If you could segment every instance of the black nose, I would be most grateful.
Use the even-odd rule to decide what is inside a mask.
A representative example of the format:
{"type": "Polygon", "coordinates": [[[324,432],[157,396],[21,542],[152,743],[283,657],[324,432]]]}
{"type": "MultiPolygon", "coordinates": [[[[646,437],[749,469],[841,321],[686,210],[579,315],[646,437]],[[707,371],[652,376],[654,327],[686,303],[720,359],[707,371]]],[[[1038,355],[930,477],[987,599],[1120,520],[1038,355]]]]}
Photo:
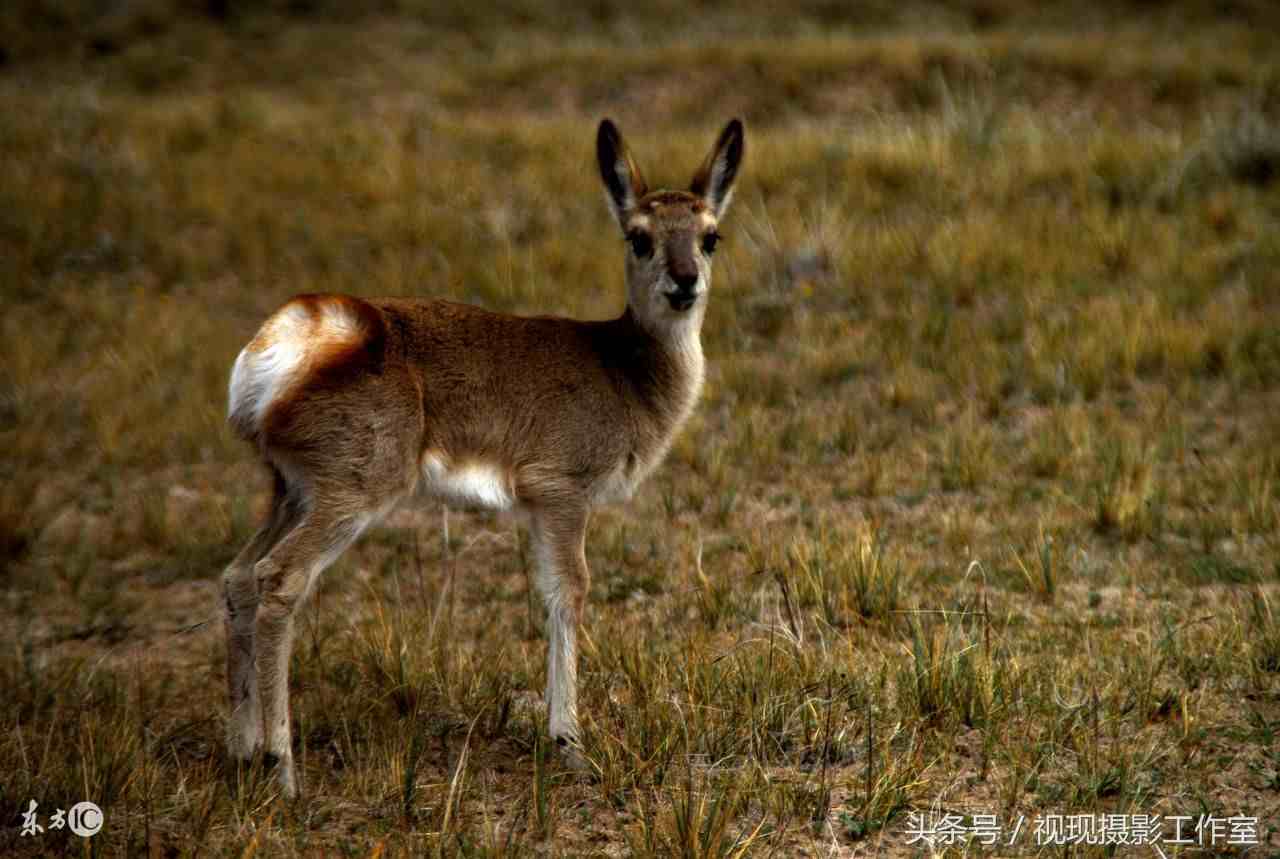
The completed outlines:
{"type": "Polygon", "coordinates": [[[698,275],[696,271],[692,273],[672,273],[672,279],[679,288],[684,291],[689,291],[695,286],[698,280],[698,275]]]}

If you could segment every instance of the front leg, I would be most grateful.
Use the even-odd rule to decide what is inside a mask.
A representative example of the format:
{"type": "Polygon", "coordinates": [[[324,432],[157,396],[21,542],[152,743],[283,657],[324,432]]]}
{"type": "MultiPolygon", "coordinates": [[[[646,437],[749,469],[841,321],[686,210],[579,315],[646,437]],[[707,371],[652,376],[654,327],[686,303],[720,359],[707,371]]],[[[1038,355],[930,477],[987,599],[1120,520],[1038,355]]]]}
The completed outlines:
{"type": "Polygon", "coordinates": [[[548,652],[546,697],[550,735],[567,761],[577,769],[586,766],[581,751],[577,704],[577,633],[582,617],[590,576],[585,557],[585,533],[588,515],[586,509],[576,508],[541,510],[533,517],[532,532],[537,584],[547,609],[548,652]]]}

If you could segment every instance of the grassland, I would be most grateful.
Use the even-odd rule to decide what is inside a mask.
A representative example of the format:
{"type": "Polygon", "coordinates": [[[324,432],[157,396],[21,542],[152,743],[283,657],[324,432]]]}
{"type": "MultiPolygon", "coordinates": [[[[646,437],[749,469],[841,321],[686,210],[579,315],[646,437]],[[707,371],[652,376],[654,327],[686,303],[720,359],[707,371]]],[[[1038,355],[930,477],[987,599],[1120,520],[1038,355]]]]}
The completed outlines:
{"type": "MultiPolygon", "coordinates": [[[[903,832],[910,810],[1017,816],[1076,813],[1257,816],[1265,856],[1280,848],[1280,71],[1276,19],[1266,4],[865,4],[848,13],[819,2],[795,8],[504,4],[346,6],[321,0],[209,17],[189,6],[138,2],[97,17],[89,4],[23,3],[0,12],[0,690],[0,852],[126,855],[912,855],[903,832]],[[523,540],[509,521],[422,505],[396,514],[329,571],[297,639],[292,700],[305,800],[279,802],[267,778],[225,768],[218,576],[262,513],[267,484],[223,424],[228,366],[265,314],[295,291],[447,296],[513,312],[605,316],[620,310],[623,244],[608,221],[591,158],[594,123],[614,115],[655,181],[679,184],[728,115],[748,120],[749,157],[727,222],[704,340],[710,368],[703,402],[666,464],[631,504],[596,516],[587,549],[594,576],[580,672],[590,778],[561,770],[540,739],[544,643],[523,540]],[[85,844],[63,832],[20,838],[18,814],[34,798],[46,815],[86,798],[104,807],[107,828],[85,844]]],[[[941,855],[1016,852],[967,845],[941,855]]],[[[1114,848],[1079,846],[1070,855],[1115,855],[1114,848]]],[[[1052,852],[1024,834],[1018,853],[1052,852]]]]}

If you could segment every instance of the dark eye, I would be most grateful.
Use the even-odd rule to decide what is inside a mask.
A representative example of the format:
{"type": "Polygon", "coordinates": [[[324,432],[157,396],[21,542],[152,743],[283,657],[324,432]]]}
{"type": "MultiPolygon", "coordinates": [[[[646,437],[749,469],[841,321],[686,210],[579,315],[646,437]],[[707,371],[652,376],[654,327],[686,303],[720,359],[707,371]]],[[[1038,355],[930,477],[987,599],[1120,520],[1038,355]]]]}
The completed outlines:
{"type": "Polygon", "coordinates": [[[720,238],[718,234],[713,232],[705,235],[702,241],[702,250],[708,256],[712,255],[715,251],[720,238]]]}
{"type": "Polygon", "coordinates": [[[647,258],[653,253],[653,245],[651,237],[647,233],[637,230],[627,234],[627,240],[630,244],[633,252],[637,258],[647,258]]]}

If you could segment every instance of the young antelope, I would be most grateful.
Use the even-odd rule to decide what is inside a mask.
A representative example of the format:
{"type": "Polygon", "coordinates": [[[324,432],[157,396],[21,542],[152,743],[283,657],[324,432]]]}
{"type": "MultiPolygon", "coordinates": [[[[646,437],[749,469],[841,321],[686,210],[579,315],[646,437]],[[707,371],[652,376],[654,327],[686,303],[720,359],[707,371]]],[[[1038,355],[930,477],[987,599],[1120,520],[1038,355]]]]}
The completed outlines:
{"type": "Polygon", "coordinates": [[[536,583],[546,605],[549,636],[546,697],[550,734],[570,762],[582,765],[576,697],[577,634],[590,578],[583,547],[589,515],[598,504],[626,499],[661,460],[697,401],[705,370],[700,338],[720,220],[729,202],[744,150],[744,126],[736,119],[726,125],[686,191],[649,190],[614,123],[606,119],[599,125],[596,156],[611,210],[626,239],[627,306],[618,318],[602,321],[506,315],[443,300],[365,299],[342,295],[297,295],[269,317],[235,361],[229,384],[229,422],[238,435],[255,446],[274,483],[267,520],[225,571],[223,581],[230,709],[228,744],[231,758],[248,761],[261,748],[286,795],[297,795],[288,703],[288,672],[296,612],[322,572],[369,526],[420,487],[449,504],[516,511],[528,522],[536,565],[536,583]]]}

